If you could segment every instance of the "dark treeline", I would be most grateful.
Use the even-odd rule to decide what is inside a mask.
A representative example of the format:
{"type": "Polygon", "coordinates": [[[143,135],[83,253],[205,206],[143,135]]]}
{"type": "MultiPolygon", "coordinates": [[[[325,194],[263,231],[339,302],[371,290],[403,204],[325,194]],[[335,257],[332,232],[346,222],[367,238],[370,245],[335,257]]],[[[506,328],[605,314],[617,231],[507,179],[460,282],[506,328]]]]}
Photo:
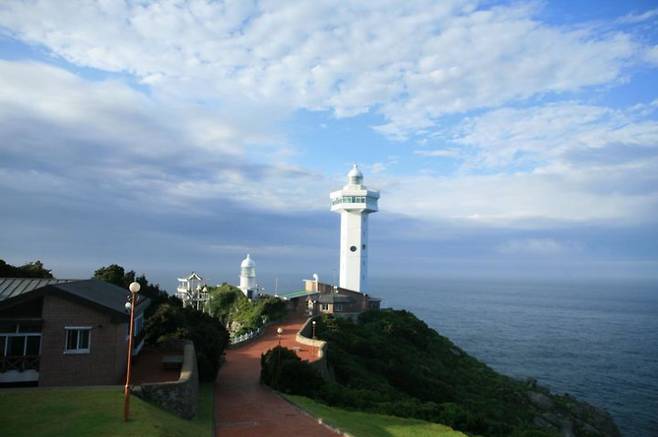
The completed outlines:
{"type": "Polygon", "coordinates": [[[41,261],[39,260],[25,264],[21,266],[14,266],[7,263],[4,260],[0,259],[0,277],[27,278],[53,278],[51,270],[45,269],[41,261]]]}

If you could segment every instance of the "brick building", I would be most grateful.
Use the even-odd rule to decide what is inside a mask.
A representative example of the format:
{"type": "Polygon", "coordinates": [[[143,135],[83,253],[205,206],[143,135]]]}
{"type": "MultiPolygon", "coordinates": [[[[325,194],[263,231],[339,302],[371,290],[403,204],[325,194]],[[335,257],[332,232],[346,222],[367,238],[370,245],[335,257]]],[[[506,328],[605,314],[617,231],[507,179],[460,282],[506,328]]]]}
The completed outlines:
{"type": "Polygon", "coordinates": [[[319,282],[316,278],[308,280],[304,280],[304,290],[278,294],[276,295],[287,302],[287,307],[289,311],[308,316],[320,314],[331,314],[335,316],[356,319],[360,313],[369,310],[376,310],[380,309],[381,299],[373,297],[368,294],[342,288],[319,282]]]}
{"type": "MultiPolygon", "coordinates": [[[[77,280],[0,278],[0,385],[15,385],[19,384],[45,386],[90,385],[120,384],[125,372],[128,342],[129,314],[125,307],[129,294],[127,290],[99,280],[77,280]]],[[[143,312],[148,304],[148,299],[138,295],[138,301],[135,313],[135,337],[133,355],[138,354],[143,344],[143,312]]]]}

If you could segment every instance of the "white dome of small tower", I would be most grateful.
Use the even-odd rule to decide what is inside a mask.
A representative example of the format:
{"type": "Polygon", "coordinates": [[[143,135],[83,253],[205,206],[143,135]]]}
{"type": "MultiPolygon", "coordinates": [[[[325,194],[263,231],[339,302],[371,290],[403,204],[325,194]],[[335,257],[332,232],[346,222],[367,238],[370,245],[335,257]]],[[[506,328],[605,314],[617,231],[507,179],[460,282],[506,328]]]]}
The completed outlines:
{"type": "Polygon", "coordinates": [[[353,168],[349,171],[348,176],[348,183],[352,185],[361,185],[363,180],[363,175],[359,168],[357,164],[353,164],[353,168]]]}
{"type": "Polygon", "coordinates": [[[255,267],[255,263],[253,260],[250,256],[250,254],[247,254],[246,258],[241,262],[241,268],[254,267],[255,267]]]}
{"type": "Polygon", "coordinates": [[[240,280],[240,285],[239,287],[245,295],[249,298],[256,297],[257,293],[257,287],[256,276],[255,263],[248,253],[246,257],[241,263],[240,280]]]}

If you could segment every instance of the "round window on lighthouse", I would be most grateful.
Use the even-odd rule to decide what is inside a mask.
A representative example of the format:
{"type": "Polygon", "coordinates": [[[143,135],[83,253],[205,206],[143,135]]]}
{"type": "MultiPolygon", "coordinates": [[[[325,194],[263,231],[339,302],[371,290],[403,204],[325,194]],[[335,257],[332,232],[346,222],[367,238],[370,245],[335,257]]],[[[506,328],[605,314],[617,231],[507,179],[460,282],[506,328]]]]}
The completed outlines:
{"type": "Polygon", "coordinates": [[[356,252],[357,248],[356,246],[351,246],[350,249],[351,252],[356,252]]]}

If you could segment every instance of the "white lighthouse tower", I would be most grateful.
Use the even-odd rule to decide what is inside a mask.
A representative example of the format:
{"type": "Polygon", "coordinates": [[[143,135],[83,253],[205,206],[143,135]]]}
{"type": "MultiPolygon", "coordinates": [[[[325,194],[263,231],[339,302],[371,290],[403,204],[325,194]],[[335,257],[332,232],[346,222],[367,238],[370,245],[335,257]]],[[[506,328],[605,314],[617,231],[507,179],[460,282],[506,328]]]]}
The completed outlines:
{"type": "Polygon", "coordinates": [[[339,287],[361,292],[367,292],[368,228],[368,215],[378,210],[379,191],[367,189],[363,184],[363,176],[356,163],[348,174],[348,183],[340,190],[330,193],[331,203],[331,210],[341,214],[340,268],[339,287]]]}
{"type": "Polygon", "coordinates": [[[240,283],[239,287],[245,295],[247,297],[251,299],[257,297],[257,287],[255,265],[255,263],[248,253],[246,257],[241,263],[240,283]]]}

